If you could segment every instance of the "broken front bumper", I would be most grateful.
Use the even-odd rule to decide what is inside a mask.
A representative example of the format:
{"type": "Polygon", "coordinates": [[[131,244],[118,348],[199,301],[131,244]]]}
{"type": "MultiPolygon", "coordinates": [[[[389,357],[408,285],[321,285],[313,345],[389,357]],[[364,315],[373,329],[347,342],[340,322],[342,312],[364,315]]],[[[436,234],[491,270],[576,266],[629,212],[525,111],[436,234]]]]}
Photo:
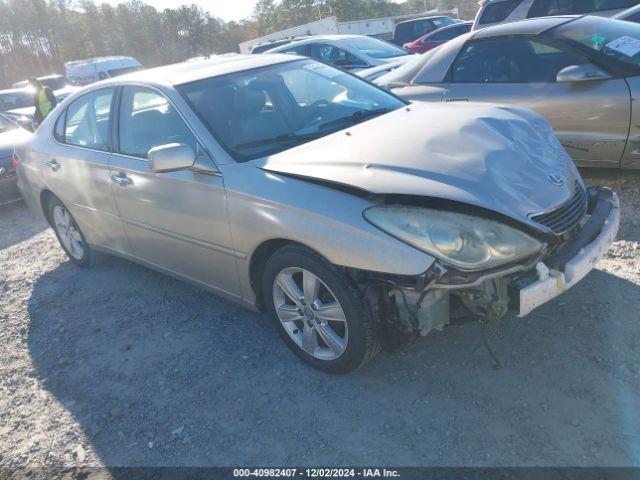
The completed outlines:
{"type": "Polygon", "coordinates": [[[518,286],[519,306],[518,311],[520,316],[526,315],[536,308],[561,294],[573,286],[588,274],[609,249],[614,241],[619,227],[620,217],[619,199],[615,193],[606,189],[593,189],[589,192],[592,198],[590,211],[591,215],[576,238],[571,241],[551,257],[540,262],[536,266],[536,277],[518,286]]]}

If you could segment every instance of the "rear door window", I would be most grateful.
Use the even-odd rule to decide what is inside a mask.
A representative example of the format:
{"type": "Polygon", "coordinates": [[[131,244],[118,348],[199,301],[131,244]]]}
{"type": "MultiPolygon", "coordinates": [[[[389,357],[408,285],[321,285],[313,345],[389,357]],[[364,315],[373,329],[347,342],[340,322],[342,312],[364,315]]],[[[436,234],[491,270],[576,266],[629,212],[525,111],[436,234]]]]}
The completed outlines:
{"type": "Polygon", "coordinates": [[[197,140],[180,115],[166,97],[154,90],[143,87],[132,87],[128,86],[123,88],[120,112],[118,133],[119,137],[119,152],[126,155],[138,157],[146,159],[150,149],[172,143],[181,143],[191,146],[196,153],[197,149],[197,140]]]}
{"type": "Polygon", "coordinates": [[[65,118],[64,129],[56,125],[56,138],[68,144],[103,151],[109,151],[110,141],[109,137],[112,106],[115,88],[107,88],[88,93],[82,96],[69,105],[65,114],[61,118],[65,118]]]}

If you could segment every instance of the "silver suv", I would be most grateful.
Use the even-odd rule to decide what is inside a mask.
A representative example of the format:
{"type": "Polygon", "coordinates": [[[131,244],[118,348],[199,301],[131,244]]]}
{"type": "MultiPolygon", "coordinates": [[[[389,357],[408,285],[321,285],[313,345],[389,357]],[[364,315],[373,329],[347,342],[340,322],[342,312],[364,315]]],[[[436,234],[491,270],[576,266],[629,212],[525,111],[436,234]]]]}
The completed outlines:
{"type": "Polygon", "coordinates": [[[472,30],[475,30],[492,25],[530,18],[563,15],[585,15],[589,14],[598,16],[609,17],[637,4],[636,0],[570,0],[566,1],[554,0],[484,0],[475,18],[472,30]]]}

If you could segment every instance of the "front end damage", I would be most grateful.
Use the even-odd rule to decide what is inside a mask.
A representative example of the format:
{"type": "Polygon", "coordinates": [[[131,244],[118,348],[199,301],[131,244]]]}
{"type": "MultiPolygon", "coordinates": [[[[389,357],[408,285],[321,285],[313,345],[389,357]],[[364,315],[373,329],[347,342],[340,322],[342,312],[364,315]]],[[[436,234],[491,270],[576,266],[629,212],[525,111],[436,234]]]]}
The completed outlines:
{"type": "Polygon", "coordinates": [[[597,188],[588,189],[586,210],[575,228],[560,235],[540,234],[545,241],[545,249],[537,256],[491,271],[463,272],[437,261],[422,275],[416,277],[388,276],[360,271],[352,271],[353,277],[362,287],[370,306],[381,327],[388,333],[407,335],[426,335],[433,330],[440,330],[449,323],[475,318],[487,320],[498,320],[509,312],[523,316],[569,289],[588,274],[608,250],[615,239],[619,224],[619,204],[617,195],[609,189],[597,188]]]}

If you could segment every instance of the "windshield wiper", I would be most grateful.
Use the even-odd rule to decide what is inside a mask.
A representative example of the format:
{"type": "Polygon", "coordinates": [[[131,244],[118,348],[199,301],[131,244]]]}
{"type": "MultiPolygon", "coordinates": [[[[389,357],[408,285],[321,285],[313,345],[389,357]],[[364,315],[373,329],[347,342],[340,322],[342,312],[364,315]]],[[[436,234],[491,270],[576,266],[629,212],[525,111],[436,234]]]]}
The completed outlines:
{"type": "Polygon", "coordinates": [[[276,137],[243,143],[234,146],[234,148],[249,148],[266,145],[274,145],[298,141],[303,142],[315,139],[325,135],[324,133],[314,133],[310,134],[284,134],[276,137]]]}
{"type": "Polygon", "coordinates": [[[320,130],[321,129],[329,127],[336,125],[339,125],[346,122],[350,122],[354,124],[359,123],[367,119],[386,113],[392,110],[388,108],[379,108],[377,109],[368,110],[364,109],[355,111],[353,114],[323,123],[319,125],[320,130]]]}

